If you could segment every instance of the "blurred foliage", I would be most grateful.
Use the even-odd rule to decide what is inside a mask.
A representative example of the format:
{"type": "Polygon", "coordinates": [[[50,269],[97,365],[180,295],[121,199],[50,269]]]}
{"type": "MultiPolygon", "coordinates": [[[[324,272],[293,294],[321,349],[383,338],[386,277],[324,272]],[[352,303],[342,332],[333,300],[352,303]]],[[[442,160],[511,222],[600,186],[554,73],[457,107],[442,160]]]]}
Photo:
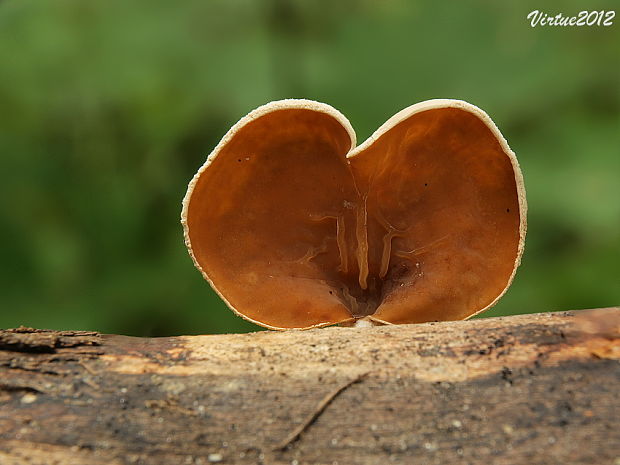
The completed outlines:
{"type": "MultiPolygon", "coordinates": [[[[251,330],[257,328],[232,315],[195,270],[184,247],[179,219],[180,203],[188,181],[229,127],[248,111],[275,98],[302,97],[327,102],[348,116],[362,141],[393,113],[417,101],[439,97],[466,99],[491,114],[520,159],[528,191],[529,227],[526,254],[511,290],[488,315],[494,315],[616,305],[620,303],[620,23],[609,27],[531,28],[525,16],[533,9],[572,16],[585,7],[578,1],[472,2],[225,0],[216,1],[3,0],[0,7],[0,327],[24,325],[65,329],[88,329],[136,335],[167,335],[251,330]]],[[[615,2],[598,2],[597,9],[614,8],[615,2]]]]}

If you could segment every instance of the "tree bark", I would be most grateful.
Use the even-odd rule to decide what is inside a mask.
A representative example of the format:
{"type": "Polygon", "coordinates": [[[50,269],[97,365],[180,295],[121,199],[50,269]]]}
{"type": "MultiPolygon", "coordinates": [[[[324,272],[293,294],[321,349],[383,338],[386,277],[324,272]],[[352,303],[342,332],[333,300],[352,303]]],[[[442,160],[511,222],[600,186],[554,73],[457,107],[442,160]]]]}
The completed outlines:
{"type": "Polygon", "coordinates": [[[173,337],[148,339],[84,332],[60,332],[22,328],[0,331],[0,464],[234,464],[455,464],[619,464],[620,460],[620,406],[618,395],[620,375],[620,307],[590,311],[565,312],[413,325],[349,328],[337,327],[313,330],[226,335],[173,337]]]}

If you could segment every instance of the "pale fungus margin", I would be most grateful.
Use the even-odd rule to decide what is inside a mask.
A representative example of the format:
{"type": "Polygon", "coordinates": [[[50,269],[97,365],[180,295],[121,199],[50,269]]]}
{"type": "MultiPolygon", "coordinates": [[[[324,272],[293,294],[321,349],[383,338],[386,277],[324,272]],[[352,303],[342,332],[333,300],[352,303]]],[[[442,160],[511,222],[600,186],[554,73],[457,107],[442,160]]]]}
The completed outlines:
{"type": "Polygon", "coordinates": [[[357,148],[355,132],[347,119],[331,106],[308,100],[288,99],[269,103],[252,111],[229,130],[188,185],[181,216],[186,246],[196,267],[228,306],[239,316],[270,329],[310,328],[359,321],[392,324],[469,318],[493,306],[509,288],[524,250],[527,208],[523,180],[517,159],[497,127],[484,111],[464,101],[439,99],[422,102],[399,111],[357,148]]]}

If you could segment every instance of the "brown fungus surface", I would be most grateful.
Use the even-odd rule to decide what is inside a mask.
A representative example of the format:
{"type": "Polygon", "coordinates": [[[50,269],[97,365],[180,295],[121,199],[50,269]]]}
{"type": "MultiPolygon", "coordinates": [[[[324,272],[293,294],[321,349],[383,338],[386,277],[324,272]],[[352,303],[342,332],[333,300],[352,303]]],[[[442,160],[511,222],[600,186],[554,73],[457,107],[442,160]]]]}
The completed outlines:
{"type": "Polygon", "coordinates": [[[390,119],[359,147],[355,147],[355,133],[344,116],[328,105],[306,100],[284,100],[263,105],[242,119],[229,131],[191,181],[183,205],[182,220],[187,245],[194,262],[221,297],[239,316],[272,329],[308,328],[352,321],[364,317],[381,323],[410,323],[467,318],[492,306],[508,288],[522,255],[526,225],[526,205],[523,183],[517,160],[491,119],[477,107],[458,100],[432,100],[408,107],[390,119]]]}

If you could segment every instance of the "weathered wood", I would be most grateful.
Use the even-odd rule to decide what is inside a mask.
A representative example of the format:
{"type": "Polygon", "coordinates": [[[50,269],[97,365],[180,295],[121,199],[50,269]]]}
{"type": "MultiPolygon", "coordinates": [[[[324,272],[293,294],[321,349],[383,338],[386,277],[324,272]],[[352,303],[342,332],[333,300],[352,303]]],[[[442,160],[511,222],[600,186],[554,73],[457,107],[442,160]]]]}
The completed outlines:
{"type": "Polygon", "coordinates": [[[146,339],[81,332],[61,332],[21,329],[0,331],[0,464],[206,464],[210,463],[279,464],[451,464],[618,464],[620,459],[620,403],[618,396],[620,375],[619,308],[587,312],[568,312],[429,324],[364,328],[330,328],[318,330],[146,339]]]}

